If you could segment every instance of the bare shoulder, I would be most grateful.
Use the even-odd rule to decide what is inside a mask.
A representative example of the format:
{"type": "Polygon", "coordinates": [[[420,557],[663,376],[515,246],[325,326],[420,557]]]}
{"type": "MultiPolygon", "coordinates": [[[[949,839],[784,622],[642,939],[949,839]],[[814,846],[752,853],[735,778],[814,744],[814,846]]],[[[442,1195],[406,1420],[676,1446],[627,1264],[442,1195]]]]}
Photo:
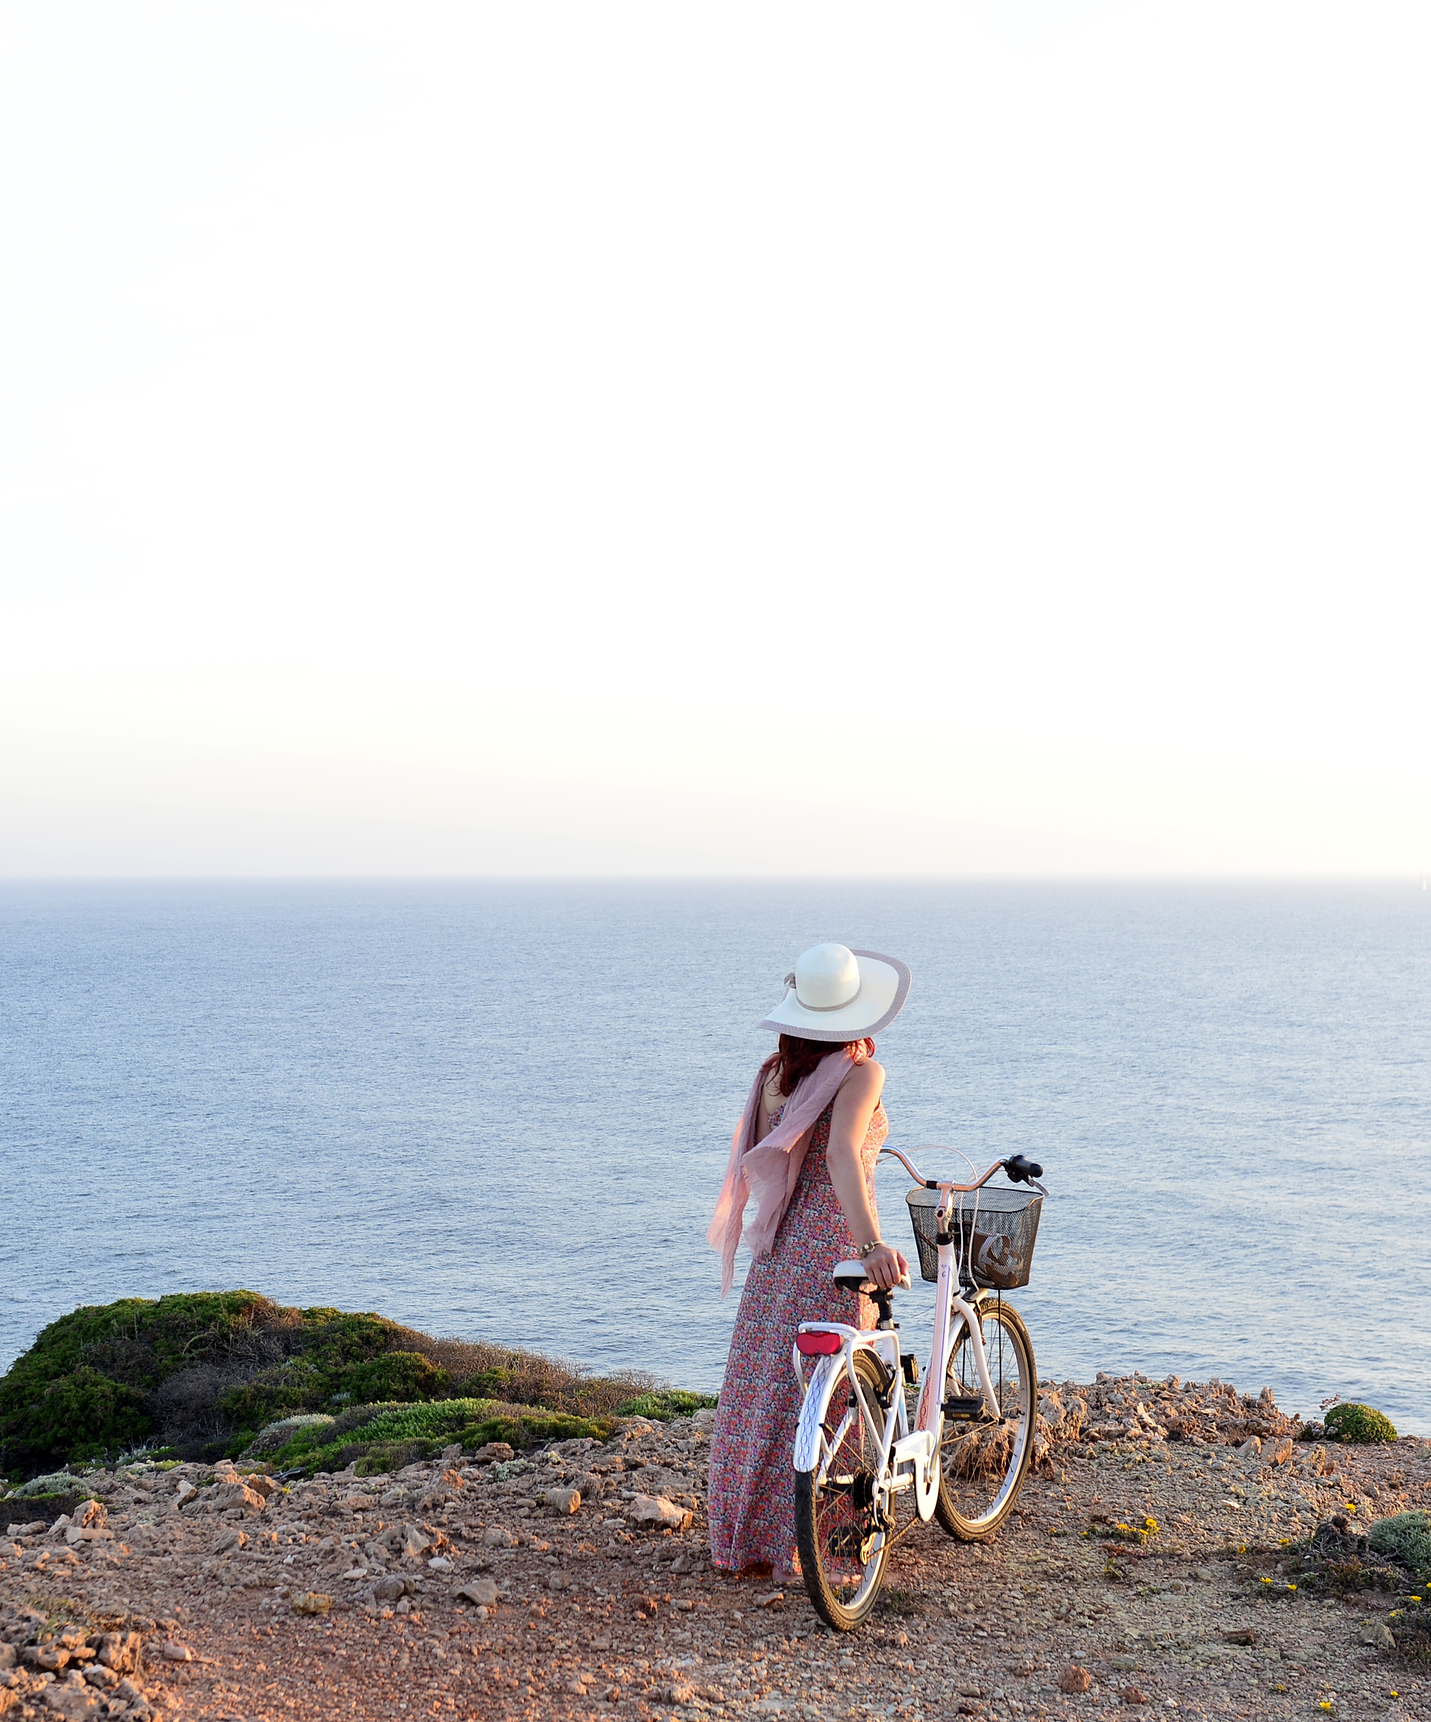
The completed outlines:
{"type": "Polygon", "coordinates": [[[849,1095],[852,1100],[868,1103],[872,1107],[877,1101],[882,1091],[885,1079],[884,1067],[874,1060],[867,1060],[854,1067],[841,1086],[842,1092],[849,1095]]]}

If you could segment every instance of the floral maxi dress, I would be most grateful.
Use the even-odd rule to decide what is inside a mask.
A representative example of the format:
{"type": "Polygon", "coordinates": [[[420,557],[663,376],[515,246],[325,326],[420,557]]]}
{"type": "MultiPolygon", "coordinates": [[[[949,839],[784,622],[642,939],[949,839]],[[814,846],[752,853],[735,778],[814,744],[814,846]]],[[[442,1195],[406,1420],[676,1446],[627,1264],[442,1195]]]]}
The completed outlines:
{"type": "MultiPolygon", "coordinates": [[[[769,1254],[752,1262],[743,1290],[712,1433],[708,1505],[713,1564],[734,1571],[755,1563],[768,1563],[779,1571],[789,1571],[795,1548],[793,1448],[801,1398],[790,1361],[795,1329],[800,1321],[838,1321],[865,1329],[875,1326],[876,1315],[870,1299],[835,1287],[830,1276],[837,1263],[857,1252],[830,1178],[827,1157],[833,1102],[817,1120],[795,1189],[769,1254]]],[[[878,1152],[889,1132],[882,1104],[874,1110],[860,1154],[873,1206],[873,1171],[878,1152]]]]}

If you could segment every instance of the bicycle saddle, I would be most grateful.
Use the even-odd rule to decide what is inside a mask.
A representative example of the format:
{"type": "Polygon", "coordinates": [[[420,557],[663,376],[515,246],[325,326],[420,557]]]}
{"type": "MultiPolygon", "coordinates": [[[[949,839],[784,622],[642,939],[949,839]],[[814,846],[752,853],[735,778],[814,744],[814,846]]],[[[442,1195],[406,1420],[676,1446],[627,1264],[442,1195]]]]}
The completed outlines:
{"type": "MultiPolygon", "coordinates": [[[[868,1278],[864,1264],[858,1260],[838,1262],[832,1273],[833,1282],[843,1290],[862,1292],[872,1296],[878,1289],[868,1278]]],[[[911,1282],[908,1275],[903,1275],[890,1290],[911,1288],[911,1282]]]]}

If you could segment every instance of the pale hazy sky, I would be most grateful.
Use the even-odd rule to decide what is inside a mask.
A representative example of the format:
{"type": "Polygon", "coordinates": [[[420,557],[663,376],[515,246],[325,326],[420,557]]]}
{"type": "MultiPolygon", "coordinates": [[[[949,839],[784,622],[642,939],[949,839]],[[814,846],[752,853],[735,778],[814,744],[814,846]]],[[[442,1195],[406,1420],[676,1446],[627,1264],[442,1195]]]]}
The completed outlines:
{"type": "Polygon", "coordinates": [[[5,3],[0,29],[0,873],[1422,873],[1431,867],[1431,738],[1428,734],[1431,18],[1423,4],[1210,3],[656,4],[5,3]]]}

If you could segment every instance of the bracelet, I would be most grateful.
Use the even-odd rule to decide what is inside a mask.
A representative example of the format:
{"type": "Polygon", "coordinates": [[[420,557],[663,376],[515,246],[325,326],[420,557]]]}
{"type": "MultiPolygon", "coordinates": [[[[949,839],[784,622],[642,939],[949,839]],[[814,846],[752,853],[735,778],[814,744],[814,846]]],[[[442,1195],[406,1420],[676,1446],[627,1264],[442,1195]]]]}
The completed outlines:
{"type": "Polygon", "coordinates": [[[882,1240],[876,1239],[858,1247],[857,1258],[862,1261],[876,1250],[882,1247],[882,1240]]]}

